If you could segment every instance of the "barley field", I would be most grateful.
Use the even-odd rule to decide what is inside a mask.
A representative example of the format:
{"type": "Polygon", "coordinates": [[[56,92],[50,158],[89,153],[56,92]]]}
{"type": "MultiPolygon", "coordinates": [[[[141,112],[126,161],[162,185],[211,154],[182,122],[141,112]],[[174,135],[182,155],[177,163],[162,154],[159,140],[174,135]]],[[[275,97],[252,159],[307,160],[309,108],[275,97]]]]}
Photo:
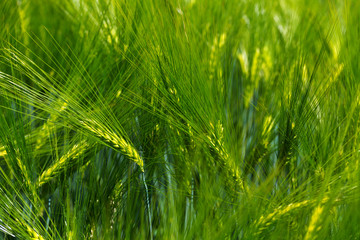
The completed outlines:
{"type": "Polygon", "coordinates": [[[65,239],[220,239],[306,239],[360,239],[360,1],[353,0],[86,0],[0,0],[0,239],[50,240],[65,239]]]}

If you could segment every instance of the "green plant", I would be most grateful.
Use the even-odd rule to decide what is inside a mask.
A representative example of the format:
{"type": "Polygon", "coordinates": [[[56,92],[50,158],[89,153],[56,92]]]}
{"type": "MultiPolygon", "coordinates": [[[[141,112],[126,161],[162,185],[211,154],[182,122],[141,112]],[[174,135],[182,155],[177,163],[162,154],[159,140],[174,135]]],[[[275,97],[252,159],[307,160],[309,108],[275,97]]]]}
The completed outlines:
{"type": "Polygon", "coordinates": [[[272,1],[138,0],[68,0],[60,1],[21,0],[2,0],[0,4],[0,162],[0,238],[5,239],[301,239],[360,239],[357,227],[360,215],[357,210],[359,201],[359,93],[358,22],[360,7],[357,1],[301,1],[279,0],[272,1]]]}

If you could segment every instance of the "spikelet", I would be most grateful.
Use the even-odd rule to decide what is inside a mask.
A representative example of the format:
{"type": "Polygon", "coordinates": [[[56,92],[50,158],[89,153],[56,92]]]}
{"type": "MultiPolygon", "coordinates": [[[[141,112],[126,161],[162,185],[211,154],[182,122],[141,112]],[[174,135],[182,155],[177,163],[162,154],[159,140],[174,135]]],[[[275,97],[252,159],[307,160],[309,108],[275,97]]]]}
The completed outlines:
{"type": "MultiPolygon", "coordinates": [[[[266,216],[262,216],[254,223],[259,226],[259,234],[265,229],[272,223],[281,217],[289,213],[294,210],[304,207],[308,207],[314,204],[318,203],[316,199],[314,200],[305,200],[301,202],[293,203],[291,203],[285,206],[281,206],[276,209],[271,213],[266,216]]],[[[321,213],[322,209],[318,208],[320,209],[315,209],[313,215],[311,222],[313,222],[317,222],[319,218],[318,218],[321,213]],[[314,221],[313,220],[314,217],[314,221]]],[[[328,202],[330,198],[326,196],[320,201],[320,204],[324,204],[328,202]]],[[[339,202],[341,200],[337,199],[336,198],[335,202],[339,202]]]]}
{"type": "Polygon", "coordinates": [[[46,240],[34,230],[29,226],[27,224],[27,231],[31,237],[30,239],[33,240],[46,240]]]}
{"type": "Polygon", "coordinates": [[[188,128],[188,132],[190,140],[190,144],[189,142],[190,146],[188,146],[192,149],[195,149],[196,145],[194,139],[194,133],[192,128],[190,124],[188,122],[187,124],[188,128]]]}
{"type": "Polygon", "coordinates": [[[30,179],[27,168],[26,167],[26,166],[19,157],[16,157],[16,160],[19,167],[23,176],[24,176],[25,180],[27,185],[30,186],[32,185],[32,181],[30,179]]]}
{"type": "Polygon", "coordinates": [[[260,59],[260,50],[261,49],[257,48],[254,55],[250,71],[250,76],[251,82],[246,84],[244,92],[244,103],[246,108],[250,107],[250,103],[254,93],[254,91],[258,86],[259,78],[257,73],[258,71],[260,59]]]}
{"type": "Polygon", "coordinates": [[[266,82],[270,77],[270,75],[272,68],[272,58],[270,54],[269,48],[266,46],[265,46],[262,51],[262,59],[261,68],[263,72],[263,76],[266,82]]]}
{"type": "Polygon", "coordinates": [[[267,147],[268,147],[269,143],[269,137],[270,133],[274,127],[274,120],[271,115],[269,115],[265,117],[263,128],[262,134],[263,138],[264,146],[267,147]]]}
{"type": "Polygon", "coordinates": [[[224,159],[228,159],[229,155],[228,154],[224,148],[224,142],[223,129],[222,125],[219,120],[215,127],[214,126],[210,121],[210,125],[212,130],[211,136],[208,136],[208,139],[211,147],[224,159]]]}
{"type": "Polygon", "coordinates": [[[209,64],[210,70],[209,68],[210,75],[210,79],[211,81],[214,77],[215,68],[216,62],[216,48],[218,44],[218,39],[217,36],[214,40],[214,42],[211,48],[210,59],[209,64]]]}
{"type": "Polygon", "coordinates": [[[246,51],[242,50],[244,51],[241,51],[241,52],[237,54],[237,57],[239,61],[242,72],[245,76],[247,79],[249,72],[249,68],[248,70],[249,66],[248,59],[246,51]]]}
{"type": "Polygon", "coordinates": [[[220,50],[225,44],[226,38],[226,33],[222,33],[219,38],[219,46],[220,50]]]}
{"type": "Polygon", "coordinates": [[[86,121],[80,121],[83,127],[100,138],[104,141],[110,144],[113,148],[118,150],[123,154],[127,156],[133,161],[140,167],[142,172],[144,172],[143,165],[143,161],[135,148],[123,138],[112,132],[103,127],[102,128],[98,127],[94,127],[96,126],[100,126],[94,121],[89,119],[85,122],[86,121]]]}
{"type": "Polygon", "coordinates": [[[4,147],[2,145],[0,148],[0,157],[4,157],[8,154],[7,153],[4,147]]]}
{"type": "Polygon", "coordinates": [[[104,34],[106,35],[106,39],[109,44],[114,44],[112,43],[116,44],[119,43],[119,39],[117,35],[117,30],[114,28],[110,28],[113,26],[109,26],[105,21],[103,24],[103,26],[104,34]]]}
{"type": "MultiPolygon", "coordinates": [[[[283,89],[282,93],[284,94],[284,98],[285,102],[290,103],[292,98],[292,90],[294,83],[291,81],[284,81],[283,89]]],[[[287,76],[290,77],[294,77],[296,73],[297,70],[296,70],[298,66],[300,63],[296,62],[292,64],[288,72],[287,76]]],[[[302,70],[302,80],[303,80],[307,77],[308,73],[308,70],[306,66],[304,66],[302,70]]]]}
{"type": "MultiPolygon", "coordinates": [[[[28,140],[32,141],[33,139],[31,138],[35,137],[36,138],[35,147],[35,152],[41,148],[45,143],[47,141],[44,141],[48,136],[53,127],[54,127],[53,122],[57,121],[58,116],[57,118],[58,115],[51,115],[47,120],[41,127],[40,129],[37,129],[31,133],[25,136],[25,139],[28,140]]],[[[8,154],[7,153],[4,147],[0,145],[0,157],[4,157],[8,154]]],[[[63,103],[59,110],[59,113],[62,113],[67,107],[67,102],[63,103]]]]}
{"type": "Polygon", "coordinates": [[[66,153],[53,165],[43,172],[41,176],[38,179],[38,187],[42,186],[45,183],[49,181],[59,174],[61,171],[63,169],[70,164],[71,164],[71,160],[75,159],[76,158],[82,154],[89,148],[90,144],[89,144],[84,140],[77,144],[76,144],[66,153]]]}
{"type": "Polygon", "coordinates": [[[314,239],[316,235],[317,234],[315,233],[321,229],[321,226],[318,226],[319,221],[323,212],[323,206],[319,205],[314,209],[311,219],[311,220],[309,224],[307,232],[304,239],[306,240],[310,239],[314,239]]]}
{"type": "Polygon", "coordinates": [[[306,64],[304,63],[302,70],[302,80],[303,86],[307,86],[305,85],[308,84],[309,78],[309,72],[306,64]]]}
{"type": "Polygon", "coordinates": [[[339,76],[342,72],[344,67],[344,64],[342,63],[338,65],[333,72],[332,76],[330,78],[330,83],[332,83],[336,81],[339,76]]]}
{"type": "Polygon", "coordinates": [[[262,225],[268,226],[269,225],[278,218],[292,211],[301,207],[307,206],[310,202],[311,203],[309,200],[307,200],[300,202],[296,203],[292,203],[284,207],[280,207],[278,208],[273,212],[264,217],[262,215],[256,223],[257,224],[261,226],[262,225]]]}
{"type": "Polygon", "coordinates": [[[118,181],[115,185],[113,190],[111,194],[111,199],[115,201],[118,201],[116,200],[121,199],[122,195],[123,186],[122,181],[118,181]]]}
{"type": "Polygon", "coordinates": [[[222,79],[223,71],[220,65],[220,60],[219,62],[220,54],[225,44],[226,40],[226,33],[222,33],[220,36],[216,36],[214,39],[213,46],[212,44],[211,50],[209,64],[209,70],[210,76],[209,74],[209,79],[212,80],[214,79],[216,74],[218,80],[215,84],[216,89],[218,89],[222,94],[224,91],[224,87],[220,80],[222,79]]]}
{"type": "Polygon", "coordinates": [[[270,53],[270,52],[267,46],[266,46],[261,49],[257,48],[254,55],[250,73],[251,75],[253,85],[257,88],[259,83],[259,81],[262,77],[266,82],[270,77],[270,75],[272,67],[272,59],[270,53]]]}
{"type": "Polygon", "coordinates": [[[15,218],[15,219],[21,227],[22,226],[27,231],[28,235],[29,238],[27,239],[36,240],[45,240],[45,238],[43,237],[32,228],[27,222],[22,219],[22,220],[17,219],[19,218],[15,218]]]}
{"type": "MultiPolygon", "coordinates": [[[[53,122],[55,122],[57,120],[57,116],[59,115],[51,115],[47,120],[42,126],[39,131],[38,129],[37,129],[31,133],[25,136],[25,139],[31,141],[33,136],[35,136],[36,137],[35,150],[34,152],[42,147],[45,143],[44,139],[47,137],[50,131],[53,127],[53,122]]],[[[0,157],[4,157],[8,154],[7,153],[4,146],[0,146],[0,157]]],[[[67,103],[65,101],[60,108],[59,113],[63,112],[67,107],[67,103]]]]}
{"type": "MultiPolygon", "coordinates": [[[[37,131],[36,138],[37,138],[36,142],[35,149],[36,150],[40,149],[45,143],[47,141],[43,141],[49,136],[51,130],[54,128],[54,122],[57,120],[58,116],[59,115],[51,115],[43,125],[39,131],[37,131]]],[[[59,109],[58,113],[60,114],[66,110],[68,105],[67,102],[64,102],[59,109]]]]}
{"type": "Polygon", "coordinates": [[[26,166],[23,162],[20,154],[19,149],[15,149],[15,155],[16,153],[15,159],[18,166],[23,177],[24,177],[24,181],[28,188],[28,190],[29,188],[32,192],[34,189],[31,178],[30,178],[28,170],[26,166]]]}
{"type": "Polygon", "coordinates": [[[185,2],[187,3],[189,8],[191,8],[196,2],[196,0],[186,0],[185,2]]]}
{"type": "Polygon", "coordinates": [[[214,151],[217,156],[217,160],[215,163],[223,169],[227,177],[226,183],[227,187],[228,187],[236,192],[240,190],[244,190],[244,186],[238,170],[235,166],[229,159],[229,155],[225,148],[224,140],[223,127],[219,120],[215,126],[210,122],[210,125],[212,130],[211,135],[207,137],[207,139],[211,149],[214,151]]]}
{"type": "MultiPolygon", "coordinates": [[[[260,48],[256,48],[253,58],[250,71],[250,78],[251,82],[246,85],[244,94],[244,98],[245,108],[249,107],[252,98],[255,90],[259,87],[259,83],[262,78],[265,82],[269,80],[272,67],[272,60],[269,49],[268,49],[267,45],[261,49],[260,48]]],[[[238,55],[239,60],[246,77],[248,74],[247,68],[245,65],[245,55],[238,55]]]]}
{"type": "Polygon", "coordinates": [[[259,48],[256,48],[251,67],[251,73],[250,71],[252,79],[256,79],[255,81],[255,83],[258,78],[258,73],[260,66],[261,62],[261,58],[259,57],[261,57],[260,50],[259,48]]]}
{"type": "Polygon", "coordinates": [[[334,39],[332,40],[328,41],[330,49],[332,53],[333,59],[335,61],[337,61],[341,50],[341,41],[338,39],[334,39]]]}

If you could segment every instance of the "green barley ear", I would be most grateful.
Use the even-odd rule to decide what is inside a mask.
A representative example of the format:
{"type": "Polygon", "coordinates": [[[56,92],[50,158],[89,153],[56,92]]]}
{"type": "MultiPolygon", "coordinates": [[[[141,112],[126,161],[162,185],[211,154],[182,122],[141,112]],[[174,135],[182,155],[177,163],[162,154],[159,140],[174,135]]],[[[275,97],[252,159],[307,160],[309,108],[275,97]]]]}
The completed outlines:
{"type": "MultiPolygon", "coordinates": [[[[31,174],[31,171],[25,161],[26,157],[20,150],[21,146],[18,145],[18,142],[13,139],[11,139],[13,142],[5,147],[2,147],[2,156],[5,160],[6,164],[10,171],[10,175],[16,178],[17,178],[15,169],[18,169],[21,175],[20,179],[23,179],[23,182],[27,188],[34,196],[36,195],[31,174]]],[[[4,137],[3,139],[0,140],[4,140],[4,137]]],[[[10,132],[7,133],[10,134],[10,132]]]]}
{"type": "MultiPolygon", "coordinates": [[[[317,203],[318,199],[308,200],[303,200],[305,201],[291,203],[287,205],[278,207],[271,213],[265,216],[261,216],[255,223],[259,229],[258,235],[260,234],[274,222],[280,220],[283,216],[287,215],[291,215],[293,211],[301,211],[301,209],[307,209],[316,206],[312,212],[311,219],[307,228],[305,239],[313,239],[316,234],[316,232],[321,229],[317,226],[321,220],[321,216],[323,213],[324,205],[329,203],[330,198],[326,196],[321,199],[320,203],[317,203]]],[[[337,199],[333,202],[337,203],[341,200],[337,199]]]]}
{"type": "Polygon", "coordinates": [[[94,121],[92,120],[89,120],[85,121],[80,121],[81,125],[90,132],[94,134],[103,141],[108,144],[113,148],[119,151],[137,164],[140,168],[143,173],[144,171],[144,167],[143,169],[144,164],[143,161],[138,152],[132,145],[132,144],[128,142],[123,138],[107,129],[102,127],[94,121]]]}
{"type": "MultiPolygon", "coordinates": [[[[57,125],[55,124],[58,119],[58,115],[56,114],[52,114],[41,127],[40,130],[37,130],[36,133],[31,135],[35,135],[36,140],[36,144],[35,149],[36,150],[40,149],[45,143],[46,142],[46,138],[49,136],[50,132],[56,129],[57,125]]],[[[58,114],[61,114],[66,110],[67,106],[67,102],[64,102],[60,100],[59,103],[61,104],[58,111],[58,114]]]]}
{"type": "Polygon", "coordinates": [[[74,159],[79,158],[85,151],[91,147],[91,144],[90,144],[84,140],[78,143],[74,144],[72,148],[62,156],[61,156],[59,160],[57,161],[51,166],[44,171],[39,177],[37,181],[38,186],[36,187],[41,187],[41,186],[57,176],[65,169],[69,167],[74,163],[74,159]]]}
{"type": "Polygon", "coordinates": [[[4,147],[2,145],[0,148],[0,157],[3,157],[7,155],[7,153],[4,147]]]}
{"type": "Polygon", "coordinates": [[[260,233],[272,223],[278,219],[282,216],[286,214],[290,214],[292,210],[293,211],[304,207],[310,206],[309,205],[313,202],[309,200],[303,200],[305,201],[294,203],[292,203],[288,205],[279,207],[277,208],[271,213],[266,216],[262,216],[256,221],[256,225],[258,225],[260,230],[259,234],[260,233]]]}
{"type": "Polygon", "coordinates": [[[318,205],[313,211],[310,222],[309,223],[306,234],[304,239],[307,240],[311,239],[315,239],[318,231],[321,229],[321,226],[319,226],[319,223],[323,214],[324,206],[318,205]]]}
{"type": "Polygon", "coordinates": [[[222,124],[219,120],[214,126],[210,121],[211,132],[211,136],[207,136],[207,142],[209,143],[211,151],[215,160],[214,164],[220,167],[224,172],[227,187],[236,195],[241,191],[245,191],[244,187],[240,172],[236,166],[230,158],[229,154],[225,148],[224,135],[224,129],[222,124]]]}
{"type": "Polygon", "coordinates": [[[44,238],[33,229],[29,226],[25,227],[27,228],[27,233],[28,231],[31,240],[45,240],[44,238]]]}

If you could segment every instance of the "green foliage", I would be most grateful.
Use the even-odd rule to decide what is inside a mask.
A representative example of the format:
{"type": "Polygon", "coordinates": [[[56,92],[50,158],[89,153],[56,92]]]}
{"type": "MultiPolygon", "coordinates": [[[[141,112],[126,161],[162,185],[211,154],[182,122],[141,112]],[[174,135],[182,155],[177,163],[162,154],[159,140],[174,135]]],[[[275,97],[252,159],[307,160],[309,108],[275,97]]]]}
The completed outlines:
{"type": "Polygon", "coordinates": [[[224,0],[100,0],[96,1],[84,0],[1,0],[0,8],[0,239],[358,239],[360,166],[360,108],[359,93],[360,64],[358,53],[360,5],[358,1],[224,0]]]}

